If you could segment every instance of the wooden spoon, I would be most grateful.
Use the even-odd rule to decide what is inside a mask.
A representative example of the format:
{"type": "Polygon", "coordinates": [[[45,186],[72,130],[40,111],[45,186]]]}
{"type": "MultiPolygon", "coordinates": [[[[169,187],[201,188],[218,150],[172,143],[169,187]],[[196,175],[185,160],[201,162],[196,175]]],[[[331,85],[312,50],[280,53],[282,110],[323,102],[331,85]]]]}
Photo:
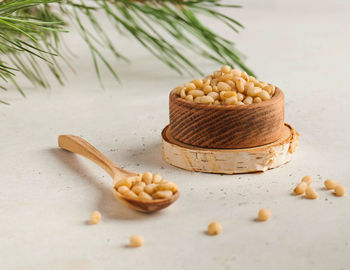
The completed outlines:
{"type": "MultiPolygon", "coordinates": [[[[119,167],[99,151],[93,146],[85,140],[77,136],[71,135],[60,135],[58,139],[58,144],[61,148],[74,153],[79,154],[91,160],[101,167],[116,181],[136,175],[136,173],[125,170],[119,167]]],[[[165,199],[149,200],[145,200],[132,198],[125,196],[120,193],[113,187],[113,192],[114,196],[118,199],[124,204],[138,211],[144,212],[148,213],[158,211],[169,206],[178,199],[180,194],[178,190],[172,197],[165,199]]]]}

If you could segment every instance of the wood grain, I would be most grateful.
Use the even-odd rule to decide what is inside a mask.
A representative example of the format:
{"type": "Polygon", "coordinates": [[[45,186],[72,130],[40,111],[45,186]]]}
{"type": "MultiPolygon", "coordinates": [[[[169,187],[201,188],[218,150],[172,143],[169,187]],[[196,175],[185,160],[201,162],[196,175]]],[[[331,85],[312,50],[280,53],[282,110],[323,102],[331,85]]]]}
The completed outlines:
{"type": "Polygon", "coordinates": [[[169,131],[171,136],[178,141],[195,146],[207,148],[228,149],[254,147],[270,143],[279,139],[282,135],[284,124],[284,94],[280,89],[276,88],[276,92],[270,100],[255,104],[238,106],[232,105],[209,105],[199,104],[185,100],[177,96],[175,91],[171,91],[169,99],[169,116],[170,120],[169,131]]]}

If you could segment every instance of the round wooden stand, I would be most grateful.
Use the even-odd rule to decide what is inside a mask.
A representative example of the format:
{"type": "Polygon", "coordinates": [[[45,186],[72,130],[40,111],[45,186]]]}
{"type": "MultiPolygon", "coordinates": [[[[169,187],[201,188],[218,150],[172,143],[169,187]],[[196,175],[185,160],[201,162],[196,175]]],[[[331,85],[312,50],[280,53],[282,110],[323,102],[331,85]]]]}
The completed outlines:
{"type": "Polygon", "coordinates": [[[277,167],[290,161],[298,142],[299,133],[289,125],[285,123],[282,135],[278,140],[272,143],[261,146],[251,148],[233,149],[213,149],[196,147],[179,142],[172,138],[170,135],[168,126],[166,126],[162,132],[162,150],[163,160],[172,165],[190,171],[194,171],[211,173],[230,174],[256,172],[262,172],[277,167]]]}

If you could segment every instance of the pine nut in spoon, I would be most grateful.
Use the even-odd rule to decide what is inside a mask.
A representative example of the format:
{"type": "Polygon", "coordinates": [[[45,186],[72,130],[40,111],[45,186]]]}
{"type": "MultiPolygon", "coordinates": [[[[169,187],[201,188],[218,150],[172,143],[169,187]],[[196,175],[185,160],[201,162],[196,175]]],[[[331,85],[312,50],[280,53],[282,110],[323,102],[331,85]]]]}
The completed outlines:
{"type": "Polygon", "coordinates": [[[139,174],[125,170],[119,167],[110,160],[93,146],[85,140],[77,136],[71,135],[60,135],[58,139],[58,145],[63,149],[83,156],[94,162],[106,171],[114,180],[113,188],[112,189],[114,196],[124,204],[135,210],[148,213],[158,211],[169,206],[177,200],[180,194],[175,183],[161,179],[160,175],[147,172],[143,174],[139,174]],[[149,183],[150,181],[154,181],[155,188],[154,191],[157,192],[157,186],[161,185],[161,191],[163,191],[164,186],[169,186],[169,192],[167,192],[167,196],[162,197],[156,196],[154,198],[151,196],[146,196],[143,191],[139,190],[140,196],[132,190],[133,186],[137,186],[145,182],[149,183]]]}

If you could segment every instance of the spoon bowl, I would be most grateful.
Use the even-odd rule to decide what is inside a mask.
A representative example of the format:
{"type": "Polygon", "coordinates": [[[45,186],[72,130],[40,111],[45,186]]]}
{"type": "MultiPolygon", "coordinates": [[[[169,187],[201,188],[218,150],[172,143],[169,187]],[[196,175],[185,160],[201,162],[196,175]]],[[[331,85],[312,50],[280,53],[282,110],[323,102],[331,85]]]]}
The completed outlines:
{"type": "MultiPolygon", "coordinates": [[[[93,146],[85,140],[80,137],[73,135],[60,135],[58,139],[58,145],[63,149],[83,156],[89,159],[98,165],[106,171],[114,180],[114,182],[133,176],[137,175],[136,173],[125,170],[121,168],[115,164],[93,146]]],[[[176,201],[179,197],[180,193],[177,191],[169,198],[163,199],[147,200],[132,198],[124,195],[119,192],[113,187],[112,189],[113,195],[125,205],[135,210],[142,212],[149,213],[158,211],[165,208],[169,206],[176,201]]]]}

